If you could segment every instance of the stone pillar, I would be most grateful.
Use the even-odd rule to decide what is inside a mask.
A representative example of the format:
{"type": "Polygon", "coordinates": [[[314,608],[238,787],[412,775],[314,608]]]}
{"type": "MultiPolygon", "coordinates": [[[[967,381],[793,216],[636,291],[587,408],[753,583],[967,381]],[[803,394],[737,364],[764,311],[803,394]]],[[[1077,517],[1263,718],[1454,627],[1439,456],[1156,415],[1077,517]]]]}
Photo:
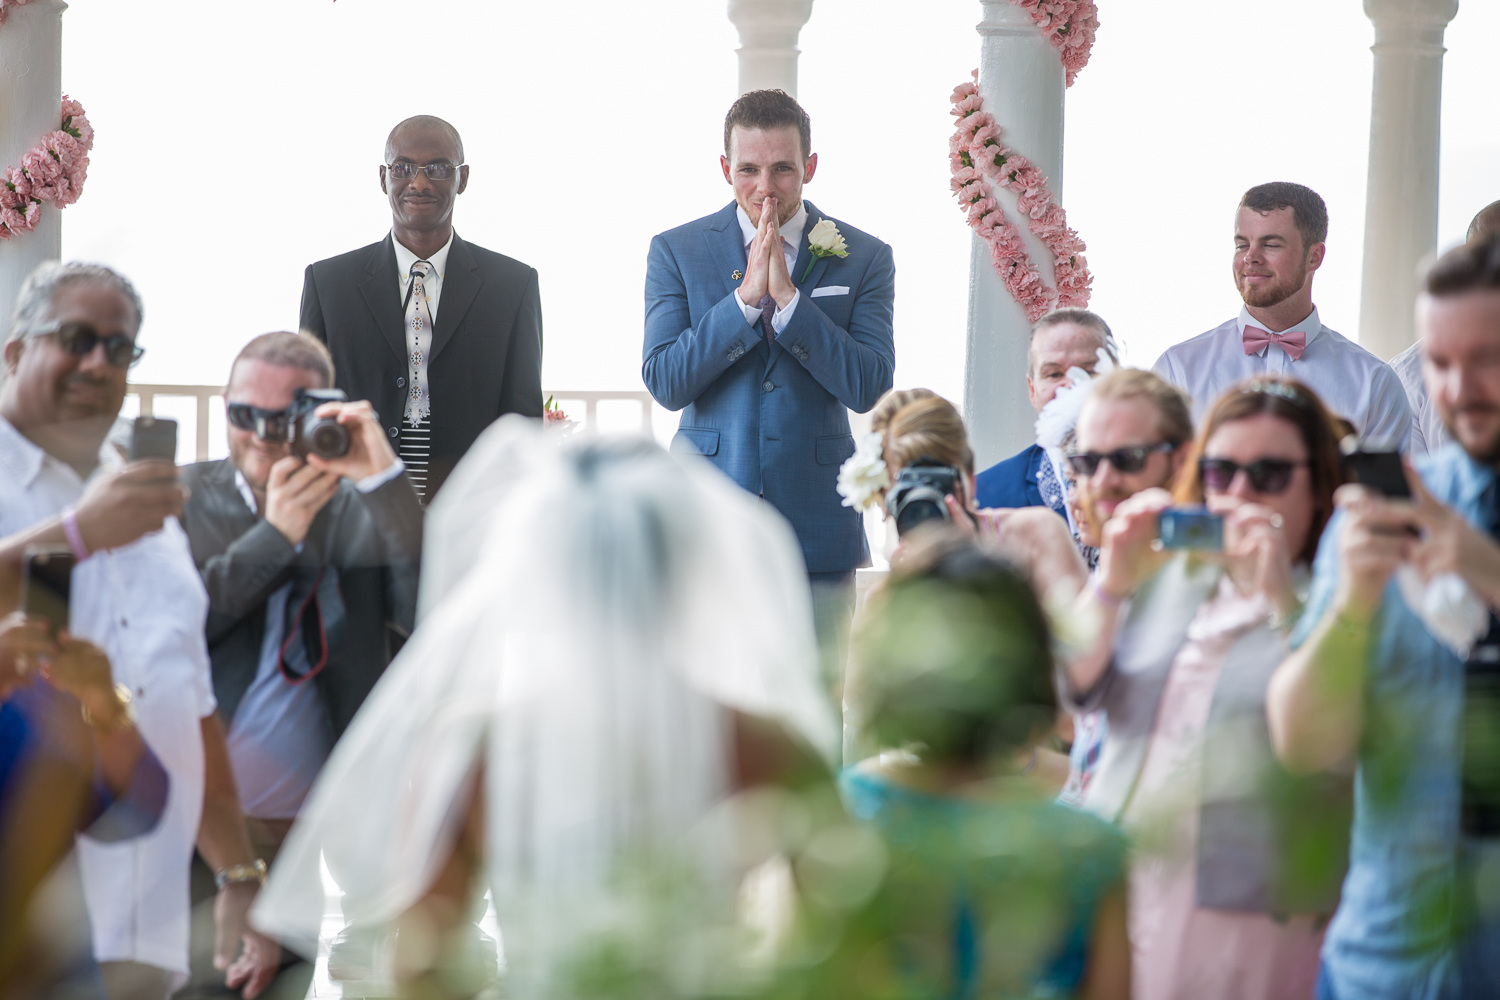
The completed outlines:
{"type": "MultiPolygon", "coordinates": [[[[1012,297],[993,268],[989,248],[976,234],[972,236],[963,413],[979,470],[1010,456],[1034,442],[1034,413],[1026,396],[1025,375],[1030,325],[1023,309],[1012,297]]],[[[1046,177],[1059,205],[1062,201],[1065,73],[1057,53],[1026,12],[1006,0],[980,0],[984,17],[976,29],[982,40],[979,87],[985,107],[1004,131],[1005,142],[1033,162],[1046,177]]],[[[1041,275],[1050,285],[1054,280],[1050,252],[1028,229],[1009,190],[994,192],[1007,215],[1016,224],[1041,275]]]]}
{"type": "Polygon", "coordinates": [[[797,93],[798,34],[810,17],[813,0],[729,0],[728,16],[739,32],[741,46],[737,51],[739,62],[739,95],[757,89],[781,89],[795,98],[797,93]]]}
{"type": "MultiPolygon", "coordinates": [[[[20,165],[21,159],[44,135],[59,128],[61,92],[61,15],[68,5],[60,0],[36,0],[9,10],[0,30],[0,169],[20,165]]],[[[0,342],[8,335],[16,295],[24,279],[42,262],[61,257],[60,213],[56,207],[44,203],[37,228],[0,243],[0,342]]]]}
{"type": "Polygon", "coordinates": [[[1436,249],[1438,215],[1441,82],[1444,29],[1457,12],[1458,0],[1364,0],[1364,10],[1375,26],[1374,62],[1359,340],[1364,347],[1386,360],[1415,342],[1414,306],[1421,260],[1436,249]]]}

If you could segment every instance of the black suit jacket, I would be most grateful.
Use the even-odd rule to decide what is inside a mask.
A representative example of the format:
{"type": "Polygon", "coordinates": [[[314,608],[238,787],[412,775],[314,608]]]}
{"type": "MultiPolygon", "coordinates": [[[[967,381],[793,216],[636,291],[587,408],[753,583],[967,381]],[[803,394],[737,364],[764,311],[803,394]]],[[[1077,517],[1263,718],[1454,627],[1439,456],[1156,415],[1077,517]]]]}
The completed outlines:
{"type": "MultiPolygon", "coordinates": [[[[498,417],[509,412],[540,418],[543,404],[541,392],[542,325],[537,271],[521,262],[466,242],[455,232],[449,252],[434,329],[429,368],[432,412],[428,496],[429,500],[477,437],[498,417]]],[[[319,337],[330,348],[335,365],[337,386],[354,399],[370,400],[392,440],[398,437],[406,400],[407,352],[395,252],[390,235],[369,246],[307,266],[301,304],[301,328],[319,337]]]]}
{"type": "Polygon", "coordinates": [[[315,518],[300,554],[277,529],[251,512],[235,484],[233,465],[227,460],[194,464],[182,470],[183,483],[192,491],[182,519],[210,600],[206,629],[215,695],[227,729],[259,669],[268,597],[291,579],[299,567],[325,566],[336,573],[347,617],[343,643],[330,649],[327,666],[313,679],[326,706],[335,737],[340,736],[414,624],[422,529],[422,509],[405,474],[364,495],[346,481],[315,518]]]}

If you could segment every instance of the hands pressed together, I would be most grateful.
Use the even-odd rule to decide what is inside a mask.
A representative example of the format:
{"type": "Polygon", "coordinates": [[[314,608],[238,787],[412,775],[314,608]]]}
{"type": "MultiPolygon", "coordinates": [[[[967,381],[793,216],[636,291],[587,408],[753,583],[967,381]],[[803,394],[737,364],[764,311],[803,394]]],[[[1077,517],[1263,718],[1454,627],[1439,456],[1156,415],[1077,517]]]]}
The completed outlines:
{"type": "Polygon", "coordinates": [[[797,289],[787,269],[779,223],[779,207],[777,199],[768,197],[762,204],[760,219],[756,234],[748,250],[746,271],[738,291],[739,298],[746,306],[759,308],[762,299],[769,293],[779,309],[785,309],[796,295],[797,289]]]}

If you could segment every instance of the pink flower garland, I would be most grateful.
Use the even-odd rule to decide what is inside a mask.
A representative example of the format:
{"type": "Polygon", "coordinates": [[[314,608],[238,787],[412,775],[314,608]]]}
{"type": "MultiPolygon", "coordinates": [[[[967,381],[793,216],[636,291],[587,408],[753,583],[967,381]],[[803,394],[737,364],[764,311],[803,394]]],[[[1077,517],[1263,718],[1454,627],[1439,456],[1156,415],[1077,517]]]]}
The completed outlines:
{"type": "Polygon", "coordinates": [[[3,23],[8,12],[9,8],[21,6],[31,1],[29,0],[0,0],[0,23],[3,23]]]}
{"type": "Polygon", "coordinates": [[[1034,24],[1047,35],[1050,42],[1058,51],[1066,74],[1066,85],[1071,87],[1078,73],[1088,63],[1098,26],[1097,7],[1094,0],[1010,0],[1013,4],[1026,10],[1032,18],[1034,24]]]}
{"type": "Polygon", "coordinates": [[[45,202],[61,208],[74,203],[81,194],[89,163],[89,153],[93,146],[94,132],[80,104],[64,95],[61,106],[61,127],[48,134],[24,156],[20,166],[7,168],[0,175],[0,240],[10,239],[14,234],[32,231],[39,220],[41,205],[45,202]]]}

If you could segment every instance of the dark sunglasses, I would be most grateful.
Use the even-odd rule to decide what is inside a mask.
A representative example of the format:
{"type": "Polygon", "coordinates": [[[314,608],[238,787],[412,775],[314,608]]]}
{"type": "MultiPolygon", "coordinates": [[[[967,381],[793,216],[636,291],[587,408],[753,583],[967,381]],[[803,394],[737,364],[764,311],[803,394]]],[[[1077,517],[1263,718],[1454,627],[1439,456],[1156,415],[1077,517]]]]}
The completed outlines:
{"type": "Polygon", "coordinates": [[[227,406],[227,417],[230,424],[238,429],[255,433],[260,440],[277,443],[287,440],[289,423],[289,409],[275,410],[264,409],[247,404],[230,402],[227,406]]]}
{"type": "Polygon", "coordinates": [[[1069,454],[1066,458],[1074,472],[1085,477],[1093,476],[1101,463],[1107,461],[1119,472],[1127,474],[1138,473],[1144,469],[1152,454],[1175,451],[1176,445],[1169,442],[1164,442],[1151,446],[1137,446],[1118,449],[1107,453],[1084,452],[1069,454]]]}
{"type": "Polygon", "coordinates": [[[1204,458],[1199,461],[1199,470],[1204,489],[1216,492],[1225,492],[1229,490],[1238,472],[1242,470],[1246,473],[1251,488],[1261,494],[1280,494],[1289,487],[1294,470],[1298,467],[1309,465],[1307,461],[1295,461],[1279,459],[1262,459],[1243,465],[1227,459],[1204,458]]]}
{"type": "Polygon", "coordinates": [[[432,180],[447,180],[453,177],[461,165],[442,163],[432,163],[422,166],[409,162],[399,162],[392,164],[387,164],[387,170],[391,176],[398,179],[407,180],[414,178],[419,170],[432,180]]]}
{"type": "Polygon", "coordinates": [[[117,368],[128,369],[138,362],[144,353],[144,349],[136,345],[132,337],[119,333],[104,337],[93,327],[83,322],[63,322],[52,328],[34,332],[31,336],[52,336],[61,348],[77,357],[88,357],[102,342],[108,362],[117,368]]]}

